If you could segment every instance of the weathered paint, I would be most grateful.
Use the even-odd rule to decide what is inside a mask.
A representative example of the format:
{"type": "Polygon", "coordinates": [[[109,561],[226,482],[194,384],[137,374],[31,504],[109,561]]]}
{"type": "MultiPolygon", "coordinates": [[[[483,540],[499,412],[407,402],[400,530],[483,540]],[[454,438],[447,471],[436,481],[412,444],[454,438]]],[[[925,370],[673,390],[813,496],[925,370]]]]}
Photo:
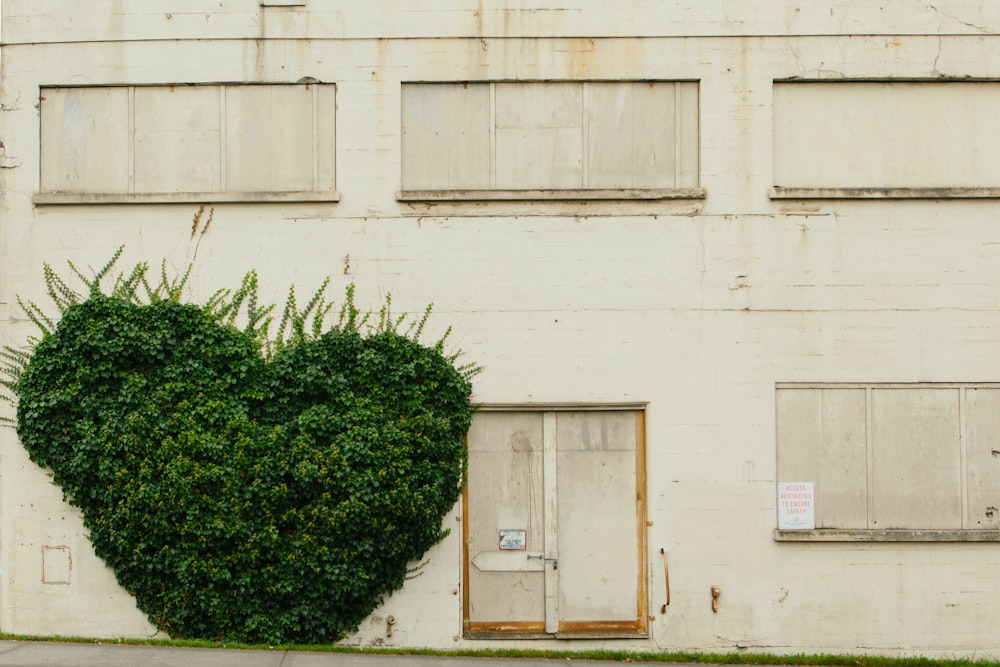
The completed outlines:
{"type": "Polygon", "coordinates": [[[377,0],[360,9],[326,1],[301,0],[292,7],[263,7],[280,3],[255,0],[218,0],[209,8],[195,0],[152,0],[143,3],[114,0],[95,0],[86,9],[67,7],[62,0],[6,0],[4,11],[3,42],[12,43],[178,39],[189,39],[193,35],[209,39],[247,39],[261,36],[262,26],[281,26],[278,36],[297,38],[399,39],[421,37],[497,38],[524,37],[742,36],[747,35],[854,35],[991,34],[1000,29],[1000,9],[982,0],[951,0],[934,4],[918,0],[906,0],[885,5],[860,6],[850,0],[830,0],[805,6],[794,0],[774,1],[765,9],[736,0],[681,0],[666,7],[658,0],[633,0],[612,10],[598,10],[587,0],[523,0],[513,3],[502,0],[436,0],[431,4],[401,7],[392,0],[377,0]]]}
{"type": "MultiPolygon", "coordinates": [[[[776,535],[776,386],[780,383],[991,383],[1000,379],[996,183],[879,184],[854,191],[829,183],[799,183],[799,191],[775,191],[774,81],[1000,79],[1000,4],[976,0],[858,5],[850,1],[769,3],[635,0],[609,10],[584,1],[437,0],[411,7],[384,0],[357,7],[310,0],[297,7],[261,7],[257,0],[218,0],[210,10],[196,0],[4,0],[0,132],[1,342],[20,342],[33,331],[14,306],[15,295],[44,303],[41,263],[101,266],[116,246],[126,245],[122,266],[142,259],[181,267],[195,255],[189,226],[204,196],[180,191],[163,204],[135,202],[111,206],[83,198],[55,207],[40,196],[39,97],[41,87],[298,82],[305,77],[336,86],[336,201],[258,201],[262,195],[217,197],[211,229],[198,243],[192,298],[203,298],[257,268],[267,297],[281,300],[290,281],[307,291],[331,274],[333,295],[355,280],[361,304],[376,304],[391,290],[396,308],[417,312],[435,302],[428,338],[454,324],[455,344],[486,369],[476,380],[475,401],[497,404],[645,404],[647,530],[642,563],[649,636],[628,641],[636,649],[876,653],[1000,658],[995,619],[1000,615],[991,545],[971,542],[996,533],[971,529],[959,543],[953,533],[907,532],[876,543],[871,533],[808,535],[776,535]],[[429,197],[401,201],[403,82],[698,81],[699,192],[682,199],[549,199],[543,191],[515,201],[429,197]],[[710,586],[721,588],[717,614],[710,609],[710,586]],[[670,606],[666,602],[664,555],[669,555],[670,606]]],[[[79,518],[7,430],[0,437],[0,631],[35,634],[144,636],[154,632],[90,549],[79,518]],[[46,583],[45,563],[66,573],[70,583],[46,583]]],[[[452,534],[431,552],[426,567],[367,621],[350,641],[367,645],[584,647],[609,645],[599,640],[463,639],[463,510],[455,508],[452,534]]]]}

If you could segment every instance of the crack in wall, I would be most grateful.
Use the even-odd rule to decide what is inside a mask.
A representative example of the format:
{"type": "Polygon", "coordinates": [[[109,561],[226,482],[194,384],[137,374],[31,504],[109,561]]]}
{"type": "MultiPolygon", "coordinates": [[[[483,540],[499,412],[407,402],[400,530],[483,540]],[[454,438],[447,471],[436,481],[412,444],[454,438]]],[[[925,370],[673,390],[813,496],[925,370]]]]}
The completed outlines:
{"type": "Polygon", "coordinates": [[[926,3],[926,8],[943,17],[956,22],[961,25],[971,28],[982,34],[993,34],[993,31],[989,30],[987,27],[965,21],[955,15],[949,14],[941,10],[934,4],[930,3],[926,3]]]}

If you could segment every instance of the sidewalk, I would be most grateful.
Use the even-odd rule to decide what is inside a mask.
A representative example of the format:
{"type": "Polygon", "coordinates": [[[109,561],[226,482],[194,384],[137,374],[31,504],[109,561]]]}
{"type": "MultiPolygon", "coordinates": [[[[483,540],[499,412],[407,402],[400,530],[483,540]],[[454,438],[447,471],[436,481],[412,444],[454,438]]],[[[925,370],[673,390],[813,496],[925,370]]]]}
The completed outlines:
{"type": "MultiPolygon", "coordinates": [[[[429,667],[440,665],[447,667],[484,667],[489,661],[505,667],[553,667],[557,666],[592,667],[604,667],[624,664],[619,661],[597,661],[566,659],[520,659],[342,653],[322,653],[314,652],[187,648],[109,644],[81,644],[52,642],[0,641],[0,666],[39,667],[48,666],[101,667],[309,667],[429,667]]],[[[696,667],[687,663],[672,663],[677,666],[696,667]]]]}

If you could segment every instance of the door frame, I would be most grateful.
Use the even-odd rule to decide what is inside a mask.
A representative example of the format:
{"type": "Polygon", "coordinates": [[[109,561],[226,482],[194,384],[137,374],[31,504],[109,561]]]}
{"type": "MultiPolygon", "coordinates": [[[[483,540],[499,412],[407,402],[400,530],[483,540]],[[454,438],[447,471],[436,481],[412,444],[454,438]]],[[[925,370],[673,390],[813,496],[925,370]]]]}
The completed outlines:
{"type": "Polygon", "coordinates": [[[637,550],[636,621],[560,621],[555,632],[547,631],[545,621],[472,622],[469,618],[470,600],[470,574],[468,485],[463,489],[461,498],[462,604],[462,623],[463,637],[470,639],[520,639],[543,638],[572,639],[603,638],[647,638],[649,634],[649,597],[647,468],[646,431],[646,414],[648,403],[607,403],[603,404],[551,403],[481,404],[476,411],[491,412],[520,412],[549,413],[553,412],[626,411],[636,412],[636,454],[635,469],[637,550]]]}

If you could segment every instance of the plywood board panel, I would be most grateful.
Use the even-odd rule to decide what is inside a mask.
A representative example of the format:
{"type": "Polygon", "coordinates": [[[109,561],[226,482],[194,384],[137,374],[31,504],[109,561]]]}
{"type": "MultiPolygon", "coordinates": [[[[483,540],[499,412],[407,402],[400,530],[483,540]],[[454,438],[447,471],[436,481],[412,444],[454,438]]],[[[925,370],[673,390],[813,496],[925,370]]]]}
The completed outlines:
{"type": "MultiPolygon", "coordinates": [[[[461,84],[450,87],[448,98],[447,154],[448,180],[450,189],[469,189],[488,188],[491,180],[490,117],[490,96],[488,84],[461,84]]],[[[428,159],[441,159],[446,156],[432,156],[428,159]]]]}
{"type": "Polygon", "coordinates": [[[449,150],[449,101],[451,84],[403,84],[401,94],[401,162],[401,181],[403,190],[435,188],[447,188],[450,182],[449,150]]]}
{"type": "Polygon", "coordinates": [[[484,563],[515,560],[527,563],[529,555],[539,555],[543,551],[542,420],[540,413],[480,413],[475,418],[469,433],[470,464],[467,491],[468,495],[467,550],[472,565],[468,568],[469,604],[465,618],[474,623],[543,621],[545,617],[544,594],[544,571],[515,564],[507,572],[487,566],[482,569],[474,565],[479,558],[484,563]],[[526,550],[504,552],[499,547],[499,530],[522,529],[526,531],[526,550]]]}
{"type": "Polygon", "coordinates": [[[777,480],[786,482],[795,481],[814,481],[818,476],[818,462],[815,456],[814,445],[821,437],[823,425],[822,400],[821,390],[809,388],[801,389],[776,389],[777,480]]]}
{"type": "Polygon", "coordinates": [[[678,166],[675,187],[697,187],[700,182],[700,107],[699,84],[695,82],[677,82],[677,112],[675,118],[677,125],[677,136],[678,166]]]}
{"type": "Polygon", "coordinates": [[[129,188],[129,89],[124,87],[106,87],[102,88],[42,88],[40,105],[41,141],[40,186],[42,191],[75,193],[94,192],[127,193],[129,188]]]}
{"type": "Polygon", "coordinates": [[[1000,114],[1000,84],[993,82],[830,82],[777,83],[774,87],[774,185],[781,187],[836,188],[905,188],[994,187],[1000,185],[1000,133],[995,131],[995,120],[1000,114]]]}
{"type": "Polygon", "coordinates": [[[615,83],[591,83],[588,87],[588,153],[587,188],[625,188],[632,187],[634,179],[633,155],[635,138],[633,134],[633,113],[634,109],[632,87],[615,83]]]}
{"type": "Polygon", "coordinates": [[[488,188],[490,184],[490,84],[407,84],[402,88],[402,189],[475,189],[488,188]]]}
{"type": "Polygon", "coordinates": [[[906,389],[872,389],[872,528],[889,529],[945,529],[962,527],[959,389],[914,388],[906,389]]]}
{"type": "Polygon", "coordinates": [[[627,85],[632,93],[632,117],[631,168],[633,176],[630,186],[640,188],[675,187],[676,146],[675,87],[673,83],[637,82],[627,85]]]}
{"type": "Polygon", "coordinates": [[[316,181],[314,185],[315,192],[332,192],[336,190],[336,87],[332,85],[318,86],[315,124],[316,130],[316,181]]]}
{"type": "Polygon", "coordinates": [[[221,190],[221,106],[219,89],[215,86],[171,86],[167,87],[137,87],[134,91],[134,191],[139,192],[217,192],[221,190]]]}
{"type": "Polygon", "coordinates": [[[1000,529],[1000,388],[968,388],[966,392],[966,435],[967,505],[968,529],[1000,529]]]}
{"type": "Polygon", "coordinates": [[[313,191],[314,151],[320,148],[316,143],[314,86],[247,86],[225,86],[226,102],[226,191],[313,191]]]}
{"type": "Polygon", "coordinates": [[[866,390],[862,389],[821,389],[822,436],[813,443],[819,450],[816,489],[817,504],[816,511],[817,526],[825,528],[867,528],[868,520],[866,390]]]}
{"type": "Polygon", "coordinates": [[[560,622],[600,621],[635,621],[637,610],[638,557],[636,539],[636,420],[634,412],[581,412],[559,413],[557,423],[559,577],[559,604],[560,622]]]}
{"type": "Polygon", "coordinates": [[[777,466],[779,482],[810,482],[814,484],[814,511],[816,528],[867,528],[868,520],[867,491],[867,461],[866,390],[862,388],[832,389],[806,387],[802,388],[781,388],[776,390],[777,466]]]}

